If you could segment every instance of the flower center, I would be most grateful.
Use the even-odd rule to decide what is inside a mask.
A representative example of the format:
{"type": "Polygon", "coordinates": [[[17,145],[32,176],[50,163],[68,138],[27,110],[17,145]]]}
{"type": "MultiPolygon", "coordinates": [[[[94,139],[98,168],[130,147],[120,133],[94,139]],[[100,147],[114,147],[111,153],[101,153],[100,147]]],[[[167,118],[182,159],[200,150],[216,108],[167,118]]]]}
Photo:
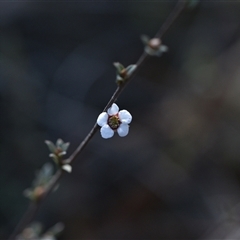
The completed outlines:
{"type": "Polygon", "coordinates": [[[121,123],[119,119],[118,115],[112,115],[114,116],[110,116],[108,119],[108,125],[114,130],[115,130],[119,127],[121,123]]]}
{"type": "Polygon", "coordinates": [[[161,40],[158,38],[154,38],[150,40],[148,44],[150,47],[151,48],[157,50],[160,46],[161,44],[161,40]]]}

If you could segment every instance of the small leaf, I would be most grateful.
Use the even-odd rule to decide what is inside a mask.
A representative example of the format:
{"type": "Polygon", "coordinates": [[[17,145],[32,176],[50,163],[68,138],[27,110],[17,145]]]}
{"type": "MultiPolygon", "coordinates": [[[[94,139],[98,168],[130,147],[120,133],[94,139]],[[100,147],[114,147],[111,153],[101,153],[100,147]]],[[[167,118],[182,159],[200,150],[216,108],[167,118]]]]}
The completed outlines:
{"type": "Polygon", "coordinates": [[[63,231],[65,226],[64,225],[64,224],[60,222],[56,224],[47,231],[47,233],[50,233],[55,236],[56,235],[57,235],[63,231]]]}
{"type": "Polygon", "coordinates": [[[58,148],[62,148],[62,144],[64,144],[63,140],[62,139],[58,139],[56,143],[56,147],[58,148]]]}
{"type": "Polygon", "coordinates": [[[50,152],[54,153],[56,149],[55,145],[50,141],[49,140],[45,140],[45,142],[48,147],[50,152]]]}
{"type": "Polygon", "coordinates": [[[43,225],[39,222],[35,222],[31,224],[31,227],[35,234],[38,235],[42,232],[43,228],[43,225]]]}
{"type": "Polygon", "coordinates": [[[123,65],[122,64],[118,62],[114,62],[113,64],[116,68],[118,73],[119,73],[123,72],[121,71],[125,69],[123,65]]]}
{"type": "Polygon", "coordinates": [[[40,170],[36,172],[36,176],[34,180],[33,181],[32,185],[34,189],[39,186],[44,186],[48,183],[51,178],[53,174],[53,169],[54,171],[52,164],[48,163],[44,164],[40,170]]]}
{"type": "Polygon", "coordinates": [[[69,142],[65,142],[67,143],[63,143],[61,147],[63,151],[67,151],[68,148],[70,144],[69,142]]]}
{"type": "Polygon", "coordinates": [[[136,70],[137,66],[138,65],[133,64],[131,65],[130,65],[126,68],[127,76],[128,77],[130,77],[132,73],[136,70]]]}
{"type": "Polygon", "coordinates": [[[161,45],[160,48],[160,52],[167,52],[168,51],[168,47],[165,45],[161,45]]]}
{"type": "Polygon", "coordinates": [[[118,78],[115,80],[119,81],[123,81],[124,79],[119,75],[118,74],[116,78],[118,78]]]}
{"type": "Polygon", "coordinates": [[[33,193],[30,189],[26,189],[23,191],[23,195],[28,198],[31,199],[33,194],[33,193]]]}
{"type": "Polygon", "coordinates": [[[42,170],[44,176],[47,177],[52,176],[53,172],[53,168],[52,164],[48,163],[47,163],[43,165],[42,170]]]}
{"type": "Polygon", "coordinates": [[[141,39],[144,44],[147,45],[150,39],[147,35],[141,35],[141,39]]]}
{"type": "Polygon", "coordinates": [[[117,74],[116,79],[116,83],[119,85],[123,83],[124,81],[124,80],[121,76],[117,74]]]}

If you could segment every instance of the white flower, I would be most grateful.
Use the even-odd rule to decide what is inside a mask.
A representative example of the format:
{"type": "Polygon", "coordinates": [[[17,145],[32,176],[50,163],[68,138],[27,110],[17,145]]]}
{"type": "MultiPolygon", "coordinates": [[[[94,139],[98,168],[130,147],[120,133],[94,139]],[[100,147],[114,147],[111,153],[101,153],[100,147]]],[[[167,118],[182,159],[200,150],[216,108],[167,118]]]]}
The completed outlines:
{"type": "Polygon", "coordinates": [[[102,137],[106,139],[111,138],[114,134],[115,131],[117,131],[120,137],[123,137],[127,135],[129,131],[129,125],[127,124],[130,124],[132,120],[132,116],[131,115],[127,110],[123,110],[119,111],[119,106],[118,108],[117,104],[113,103],[112,105],[107,111],[100,114],[97,119],[97,124],[101,127],[100,132],[102,137]]]}

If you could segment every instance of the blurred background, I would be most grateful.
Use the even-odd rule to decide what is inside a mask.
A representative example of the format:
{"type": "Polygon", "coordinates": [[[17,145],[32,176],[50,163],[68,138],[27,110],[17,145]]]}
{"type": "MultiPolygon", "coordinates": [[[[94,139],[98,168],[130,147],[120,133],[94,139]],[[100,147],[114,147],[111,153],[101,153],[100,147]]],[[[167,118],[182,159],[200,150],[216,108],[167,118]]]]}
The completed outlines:
{"type": "MultiPolygon", "coordinates": [[[[125,138],[115,137],[104,141],[98,132],[74,163],[72,174],[64,174],[57,191],[51,194],[42,207],[35,220],[42,222],[46,229],[58,222],[64,222],[65,229],[59,239],[240,239],[240,44],[240,4],[236,2],[211,2],[203,1],[194,8],[185,10],[161,40],[170,48],[161,58],[151,57],[116,102],[121,109],[127,109],[133,116],[129,135],[125,138]]],[[[15,1],[0,3],[0,178],[0,239],[6,239],[13,230],[27,208],[29,200],[23,196],[23,191],[30,187],[37,171],[46,163],[51,163],[44,140],[48,139],[54,142],[59,138],[71,143],[68,154],[72,153],[90,130],[115,89],[115,69],[111,63],[118,61],[125,65],[134,64],[142,53],[143,45],[140,39],[142,33],[153,37],[175,5],[175,1],[147,1],[143,2],[107,1],[80,2],[76,1],[15,1]]]]}

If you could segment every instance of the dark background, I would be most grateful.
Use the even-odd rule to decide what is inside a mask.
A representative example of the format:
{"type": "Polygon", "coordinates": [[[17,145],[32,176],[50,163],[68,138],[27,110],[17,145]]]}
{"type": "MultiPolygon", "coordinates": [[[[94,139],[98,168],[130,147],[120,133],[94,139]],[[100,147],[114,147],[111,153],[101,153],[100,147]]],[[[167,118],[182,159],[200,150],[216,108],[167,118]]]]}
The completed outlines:
{"type": "MultiPolygon", "coordinates": [[[[203,1],[194,8],[185,10],[162,39],[169,49],[161,58],[153,57],[147,61],[117,101],[120,109],[127,109],[133,116],[129,134],[126,138],[115,137],[104,141],[98,132],[74,163],[72,173],[63,175],[58,191],[51,194],[42,207],[35,220],[40,221],[48,228],[58,222],[65,223],[65,230],[59,239],[240,239],[240,2],[203,1]]],[[[59,138],[71,142],[68,154],[72,153],[90,130],[115,89],[115,69],[111,63],[118,61],[126,66],[135,63],[143,50],[140,34],[154,35],[175,5],[175,1],[116,1],[95,1],[91,2],[71,1],[16,1],[0,3],[0,208],[0,239],[6,239],[27,208],[29,200],[21,194],[25,189],[30,187],[36,171],[46,162],[51,162],[44,139],[55,141],[59,138]]]]}

